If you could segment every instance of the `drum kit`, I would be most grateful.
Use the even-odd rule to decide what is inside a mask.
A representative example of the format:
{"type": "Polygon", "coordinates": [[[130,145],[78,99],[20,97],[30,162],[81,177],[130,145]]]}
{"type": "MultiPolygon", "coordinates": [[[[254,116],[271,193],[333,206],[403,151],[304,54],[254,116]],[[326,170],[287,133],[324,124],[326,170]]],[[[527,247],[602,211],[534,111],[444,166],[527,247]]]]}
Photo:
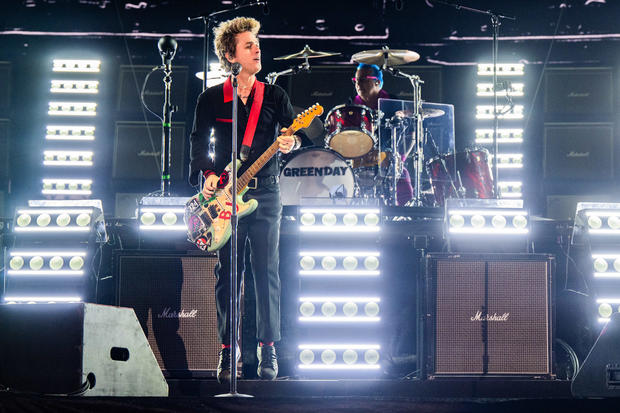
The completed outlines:
{"type": "MultiPolygon", "coordinates": [[[[397,111],[392,117],[387,118],[381,111],[357,104],[343,104],[333,107],[327,114],[323,123],[324,148],[313,147],[302,150],[289,157],[282,169],[280,179],[282,201],[283,205],[299,205],[312,199],[335,199],[339,198],[376,199],[387,205],[397,205],[396,192],[407,158],[411,158],[414,171],[412,175],[414,196],[406,205],[417,206],[444,206],[446,198],[494,198],[493,182],[489,161],[490,156],[486,149],[475,148],[456,153],[439,153],[424,163],[424,145],[428,139],[422,126],[425,119],[443,116],[445,112],[440,109],[422,108],[421,86],[424,82],[417,76],[404,73],[396,67],[417,61],[420,55],[410,50],[395,50],[384,47],[379,50],[367,50],[352,55],[352,62],[378,65],[395,76],[409,79],[413,89],[413,109],[397,111]],[[390,141],[388,145],[379,143],[379,128],[390,131],[390,141]],[[430,180],[430,194],[421,192],[423,169],[430,180]],[[406,150],[399,150],[396,142],[402,142],[404,137],[406,150]],[[413,126],[413,132],[405,133],[404,123],[413,126]]],[[[300,52],[278,57],[274,60],[302,59],[303,63],[280,72],[267,74],[268,83],[273,84],[279,76],[310,70],[309,59],[340,55],[340,53],[314,51],[306,45],[300,52]]],[[[312,133],[317,133],[321,126],[319,120],[316,125],[311,125],[312,133]]]]}

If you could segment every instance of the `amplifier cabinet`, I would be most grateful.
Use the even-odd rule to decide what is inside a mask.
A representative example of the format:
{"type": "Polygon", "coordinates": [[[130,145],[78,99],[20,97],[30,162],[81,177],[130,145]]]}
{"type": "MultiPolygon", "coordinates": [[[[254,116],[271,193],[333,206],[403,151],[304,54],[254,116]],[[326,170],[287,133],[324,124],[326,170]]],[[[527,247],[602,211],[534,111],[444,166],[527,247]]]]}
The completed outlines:
{"type": "Polygon", "coordinates": [[[133,308],[157,360],[162,370],[170,377],[214,376],[217,365],[220,346],[218,339],[215,297],[214,289],[216,280],[213,271],[217,261],[216,254],[194,251],[167,253],[163,251],[145,250],[120,250],[114,252],[115,274],[117,278],[117,302],[120,306],[133,308]]]}
{"type": "Polygon", "coordinates": [[[426,273],[422,298],[423,310],[421,319],[423,374],[427,377],[494,376],[552,377],[552,342],[551,275],[555,260],[552,256],[540,254],[428,254],[425,260],[426,273]]]}

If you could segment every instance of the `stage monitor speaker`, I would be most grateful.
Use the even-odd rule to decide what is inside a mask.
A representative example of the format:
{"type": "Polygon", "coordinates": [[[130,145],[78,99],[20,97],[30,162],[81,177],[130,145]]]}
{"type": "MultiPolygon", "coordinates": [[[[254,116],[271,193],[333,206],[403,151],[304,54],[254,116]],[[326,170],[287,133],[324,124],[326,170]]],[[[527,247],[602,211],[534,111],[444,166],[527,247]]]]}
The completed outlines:
{"type": "Polygon", "coordinates": [[[618,344],[620,341],[620,313],[617,312],[612,314],[610,320],[603,328],[599,336],[573,381],[571,385],[571,391],[574,397],[590,397],[594,398],[607,397],[620,397],[620,347],[618,344]]]}
{"type": "Polygon", "coordinates": [[[612,179],[614,174],[613,159],[613,125],[609,123],[546,123],[544,134],[544,177],[548,179],[591,180],[612,179]]]}
{"type": "Polygon", "coordinates": [[[554,260],[551,256],[539,254],[429,254],[426,258],[425,302],[426,308],[423,326],[424,347],[423,352],[425,374],[429,377],[485,376],[550,377],[552,373],[551,300],[551,274],[554,260]]]}
{"type": "MultiPolygon", "coordinates": [[[[147,180],[160,181],[162,133],[161,124],[156,122],[132,122],[120,121],[116,123],[113,165],[113,178],[125,180],[147,180]]],[[[184,142],[188,139],[185,135],[185,124],[175,122],[172,127],[171,168],[171,179],[175,181],[187,179],[183,172],[185,155],[184,150],[184,142]]]]}
{"type": "MultiPolygon", "coordinates": [[[[343,66],[339,65],[314,66],[310,73],[301,72],[295,76],[289,77],[289,94],[292,104],[299,107],[306,108],[318,102],[325,108],[326,113],[336,106],[349,103],[349,100],[357,94],[351,80],[355,76],[356,66],[352,65],[343,66]]],[[[440,102],[442,94],[441,85],[441,68],[428,66],[416,67],[404,66],[398,68],[406,73],[419,75],[425,83],[422,89],[422,98],[429,102],[440,102]]],[[[413,95],[411,84],[408,79],[396,78],[388,73],[383,73],[384,81],[383,89],[390,94],[392,99],[411,100],[413,95]]]]}
{"type": "Polygon", "coordinates": [[[571,115],[575,116],[602,115],[611,115],[613,111],[613,97],[614,93],[612,72],[611,68],[554,68],[545,70],[544,112],[549,115],[571,115]]]}
{"type": "Polygon", "coordinates": [[[90,396],[168,396],[168,387],[132,309],[81,303],[41,304],[10,304],[0,305],[0,323],[2,330],[0,337],[0,383],[14,390],[50,394],[70,394],[90,396]]]}
{"type": "Polygon", "coordinates": [[[119,305],[133,308],[143,328],[161,369],[170,377],[213,376],[217,366],[220,344],[218,339],[215,297],[215,277],[213,271],[217,261],[216,255],[199,251],[170,253],[159,251],[137,250],[115,251],[115,272],[118,283],[118,301],[119,305]]]}
{"type": "MultiPolygon", "coordinates": [[[[140,93],[146,76],[152,70],[152,66],[142,65],[121,65],[119,76],[119,90],[117,96],[117,103],[116,107],[119,112],[128,113],[137,113],[141,114],[145,110],[140,101],[140,93]]],[[[173,66],[171,90],[171,104],[175,105],[179,108],[176,113],[184,113],[186,109],[187,97],[188,67],[184,66],[173,66]]],[[[148,107],[156,113],[161,115],[164,102],[164,92],[163,71],[159,70],[151,75],[148,80],[144,90],[144,100],[148,107]]]]}

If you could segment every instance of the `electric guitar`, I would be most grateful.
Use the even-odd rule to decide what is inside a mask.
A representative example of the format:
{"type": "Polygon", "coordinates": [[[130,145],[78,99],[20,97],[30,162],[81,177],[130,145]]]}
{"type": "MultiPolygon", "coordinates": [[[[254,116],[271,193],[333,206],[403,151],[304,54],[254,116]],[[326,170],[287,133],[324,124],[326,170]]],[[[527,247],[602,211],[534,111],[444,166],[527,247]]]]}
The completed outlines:
{"type": "MultiPolygon", "coordinates": [[[[185,207],[184,220],[188,233],[188,240],[196,244],[200,249],[208,251],[216,251],[226,244],[231,235],[232,195],[232,178],[229,178],[228,182],[223,188],[217,189],[211,197],[206,199],[201,191],[188,200],[185,207]]],[[[252,199],[247,202],[243,201],[242,197],[248,189],[248,184],[258,171],[272,158],[279,148],[277,139],[237,180],[237,214],[240,219],[252,213],[258,207],[258,202],[252,199]]],[[[317,103],[298,115],[291,125],[282,135],[290,136],[300,129],[308,127],[316,116],[320,116],[323,112],[323,107],[317,103]]],[[[232,162],[225,169],[230,175],[232,170],[232,162]]],[[[236,160],[238,169],[242,161],[236,160]]]]}

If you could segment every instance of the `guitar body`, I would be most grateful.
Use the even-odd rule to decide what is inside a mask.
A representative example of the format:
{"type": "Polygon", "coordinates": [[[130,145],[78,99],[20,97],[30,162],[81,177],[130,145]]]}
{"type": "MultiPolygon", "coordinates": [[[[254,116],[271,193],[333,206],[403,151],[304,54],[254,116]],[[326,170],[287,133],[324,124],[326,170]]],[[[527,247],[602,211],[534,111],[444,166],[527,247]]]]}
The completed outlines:
{"type": "MultiPolygon", "coordinates": [[[[188,238],[200,248],[209,252],[216,251],[223,247],[230,238],[232,229],[230,220],[232,213],[232,200],[230,196],[232,185],[232,179],[224,188],[217,189],[211,198],[206,199],[201,192],[190,198],[185,207],[184,221],[188,228],[188,238]]],[[[247,202],[243,201],[242,197],[247,191],[246,187],[242,192],[237,195],[237,212],[239,220],[252,213],[258,207],[258,202],[252,199],[247,202]]],[[[226,167],[227,172],[232,169],[232,163],[226,167]]],[[[237,160],[238,168],[241,162],[237,160]]]]}
{"type": "MultiPolygon", "coordinates": [[[[196,244],[200,249],[212,252],[222,248],[230,238],[232,230],[231,224],[232,206],[232,178],[225,187],[216,190],[211,198],[206,199],[201,192],[189,199],[185,207],[184,220],[187,227],[189,241],[196,244]]],[[[240,219],[254,212],[258,205],[256,200],[243,201],[242,197],[247,191],[247,186],[249,182],[256,174],[273,156],[279,148],[278,142],[276,139],[267,150],[251,165],[237,181],[237,214],[240,219]]],[[[323,109],[318,103],[311,107],[297,116],[293,123],[283,134],[289,136],[299,129],[308,127],[313,119],[323,113],[323,109]]],[[[225,168],[232,177],[232,162],[225,168]]],[[[237,160],[237,171],[241,165],[241,161],[237,160]]]]}

